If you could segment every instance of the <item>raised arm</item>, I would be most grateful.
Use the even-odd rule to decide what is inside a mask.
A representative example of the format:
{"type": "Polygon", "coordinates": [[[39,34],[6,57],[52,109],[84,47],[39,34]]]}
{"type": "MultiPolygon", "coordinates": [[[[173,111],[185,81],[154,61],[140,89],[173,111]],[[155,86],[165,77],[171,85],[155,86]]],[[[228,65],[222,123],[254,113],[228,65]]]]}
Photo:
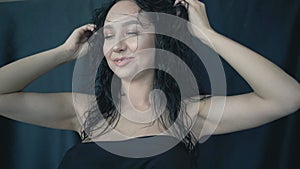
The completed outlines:
{"type": "MultiPolygon", "coordinates": [[[[219,112],[211,112],[211,106],[221,105],[217,103],[226,97],[226,100],[222,118],[215,131],[214,134],[226,133],[246,129],[255,127],[277,119],[287,115],[298,110],[300,106],[300,86],[298,82],[278,67],[257,53],[226,37],[216,32],[211,28],[207,18],[204,4],[196,0],[186,0],[189,4],[189,16],[191,23],[193,23],[195,27],[190,27],[191,33],[213,49],[237,71],[248,83],[252,88],[254,92],[235,96],[214,96],[204,102],[196,103],[191,103],[190,107],[200,107],[198,114],[199,121],[204,121],[209,113],[221,113],[219,112]],[[211,104],[213,99],[215,104],[211,104]]],[[[213,129],[217,125],[218,120],[214,117],[207,119],[213,129]]]]}
{"type": "Polygon", "coordinates": [[[64,44],[56,48],[30,56],[24,58],[0,68],[0,114],[6,117],[24,122],[49,127],[63,129],[78,130],[79,127],[72,101],[72,93],[54,93],[50,94],[30,93],[21,92],[21,90],[34,80],[58,66],[62,64],[77,58],[79,56],[86,46],[88,37],[94,29],[94,25],[89,24],[76,29],[67,40],[64,44]]]}
{"type": "MultiPolygon", "coordinates": [[[[224,109],[223,116],[217,129],[214,133],[217,134],[231,132],[256,127],[285,116],[298,110],[300,106],[300,86],[298,82],[277,66],[253,51],[215,32],[206,33],[210,39],[211,39],[215,49],[247,82],[250,85],[254,92],[240,95],[231,96],[227,96],[224,109]]],[[[209,113],[211,104],[211,100],[207,100],[198,114],[202,117],[207,117],[207,113],[209,113]]],[[[219,100],[218,99],[222,100],[222,96],[215,96],[211,99],[219,100]]],[[[216,119],[210,119],[213,124],[216,119]]]]}

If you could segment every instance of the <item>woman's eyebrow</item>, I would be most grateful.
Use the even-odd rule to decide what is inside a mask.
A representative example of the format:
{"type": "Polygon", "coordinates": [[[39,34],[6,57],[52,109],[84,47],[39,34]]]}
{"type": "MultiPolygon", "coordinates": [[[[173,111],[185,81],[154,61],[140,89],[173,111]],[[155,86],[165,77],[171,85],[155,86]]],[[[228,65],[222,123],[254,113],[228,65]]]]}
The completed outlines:
{"type": "Polygon", "coordinates": [[[113,29],[111,25],[105,25],[103,28],[103,30],[108,29],[113,29]]]}
{"type": "Polygon", "coordinates": [[[122,24],[122,26],[128,26],[133,24],[137,25],[141,25],[141,23],[139,21],[135,20],[131,20],[129,21],[128,21],[122,24]]]}
{"type": "MultiPolygon", "coordinates": [[[[131,25],[142,25],[139,21],[135,20],[131,20],[127,21],[123,23],[122,22],[122,27],[125,27],[131,25]]],[[[111,26],[115,24],[108,24],[104,26],[103,29],[113,29],[113,26],[111,26]]]]}

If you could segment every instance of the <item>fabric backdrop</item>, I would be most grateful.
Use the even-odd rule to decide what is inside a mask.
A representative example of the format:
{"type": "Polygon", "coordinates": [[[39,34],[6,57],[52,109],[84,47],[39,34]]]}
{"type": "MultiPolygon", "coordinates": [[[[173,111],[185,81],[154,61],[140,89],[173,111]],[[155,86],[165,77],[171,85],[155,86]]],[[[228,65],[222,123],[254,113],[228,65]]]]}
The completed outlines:
{"type": "MultiPolygon", "coordinates": [[[[209,19],[213,28],[217,31],[260,53],[283,69],[299,81],[300,77],[300,38],[299,33],[300,25],[300,0],[254,0],[248,1],[226,0],[205,0],[209,19]]],[[[30,0],[15,2],[0,2],[0,66],[4,65],[32,54],[56,47],[64,42],[74,28],[91,21],[91,12],[105,1],[101,0],[30,0]]],[[[297,156],[300,149],[300,135],[298,130],[300,123],[299,112],[266,125],[253,129],[224,135],[214,136],[200,146],[200,154],[199,161],[202,169],[293,169],[300,168],[297,156]]],[[[74,132],[45,128],[18,122],[0,116],[0,129],[1,133],[0,148],[0,169],[55,169],[62,159],[65,152],[80,140],[74,132]]],[[[73,67],[75,63],[68,63],[57,68],[30,84],[24,91],[43,92],[70,92],[73,67]]],[[[228,94],[237,94],[252,91],[246,83],[231,67],[224,63],[227,78],[228,94]]]]}

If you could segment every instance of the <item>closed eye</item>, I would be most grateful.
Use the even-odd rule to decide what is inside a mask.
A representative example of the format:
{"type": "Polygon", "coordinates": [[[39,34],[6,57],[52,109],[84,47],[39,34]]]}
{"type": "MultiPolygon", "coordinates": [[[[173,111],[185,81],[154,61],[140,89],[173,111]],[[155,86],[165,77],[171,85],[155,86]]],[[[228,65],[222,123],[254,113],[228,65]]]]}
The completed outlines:
{"type": "Polygon", "coordinates": [[[114,36],[112,35],[108,35],[104,36],[104,39],[110,39],[114,36]]]}
{"type": "Polygon", "coordinates": [[[133,31],[135,32],[127,32],[128,35],[139,35],[139,32],[137,31],[133,31]]]}

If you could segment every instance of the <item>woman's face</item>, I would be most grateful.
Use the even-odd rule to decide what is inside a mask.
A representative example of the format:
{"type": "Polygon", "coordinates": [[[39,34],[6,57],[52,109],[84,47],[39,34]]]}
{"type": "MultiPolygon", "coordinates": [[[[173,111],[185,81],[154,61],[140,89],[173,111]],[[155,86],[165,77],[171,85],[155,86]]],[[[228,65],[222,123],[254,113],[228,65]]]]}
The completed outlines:
{"type": "Polygon", "coordinates": [[[140,9],[135,2],[131,1],[119,1],[109,11],[105,20],[103,31],[104,36],[104,40],[103,51],[106,58],[109,66],[112,70],[119,78],[124,79],[131,79],[135,75],[140,72],[146,68],[154,66],[155,46],[155,35],[153,32],[153,26],[150,23],[145,17],[141,17],[139,13],[140,9]],[[152,47],[151,51],[144,49],[148,49],[152,47]],[[152,32],[152,33],[145,33],[147,32],[152,32]]]}

